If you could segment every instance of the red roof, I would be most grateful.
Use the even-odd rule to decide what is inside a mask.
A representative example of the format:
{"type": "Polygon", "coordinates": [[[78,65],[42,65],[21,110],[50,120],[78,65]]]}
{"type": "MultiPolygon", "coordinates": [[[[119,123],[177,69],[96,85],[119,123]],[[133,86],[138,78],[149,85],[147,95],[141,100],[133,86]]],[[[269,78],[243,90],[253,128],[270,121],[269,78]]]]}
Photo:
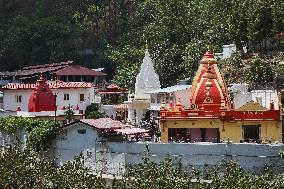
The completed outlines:
{"type": "Polygon", "coordinates": [[[91,69],[89,69],[81,66],[75,65],[71,65],[73,66],[69,66],[59,70],[54,73],[59,76],[66,75],[80,75],[97,76],[104,76],[107,74],[100,72],[95,71],[91,69]]]}
{"type": "Polygon", "coordinates": [[[65,62],[56,63],[50,64],[45,64],[41,65],[27,66],[22,68],[22,70],[38,69],[39,68],[55,67],[62,66],[66,66],[73,63],[73,61],[67,61],[65,62]]]}
{"type": "Polygon", "coordinates": [[[42,73],[55,71],[66,67],[67,66],[73,63],[72,61],[66,61],[68,62],[64,62],[51,64],[37,65],[33,66],[25,67],[21,70],[18,70],[15,74],[15,75],[20,76],[25,76],[37,74],[42,73]]]}
{"type": "Polygon", "coordinates": [[[80,122],[84,123],[90,126],[94,127],[98,129],[117,129],[125,127],[126,125],[122,123],[119,121],[114,120],[109,118],[101,118],[97,119],[81,119],[80,122]]]}
{"type": "MultiPolygon", "coordinates": [[[[93,86],[92,83],[82,82],[68,82],[57,81],[49,83],[48,84],[49,88],[52,89],[70,88],[91,88],[93,86]]],[[[5,90],[11,90],[28,89],[34,89],[36,86],[36,84],[31,84],[13,83],[9,83],[2,88],[5,90]]]]}
{"type": "Polygon", "coordinates": [[[107,86],[105,90],[101,90],[96,93],[100,94],[128,94],[128,90],[120,87],[118,85],[114,84],[109,84],[111,85],[107,86]]]}
{"type": "Polygon", "coordinates": [[[114,84],[109,84],[111,85],[107,86],[107,89],[120,89],[120,87],[118,85],[114,84]]]}
{"type": "Polygon", "coordinates": [[[78,122],[80,122],[88,125],[97,129],[103,130],[107,132],[110,131],[114,131],[119,134],[132,134],[147,133],[150,131],[145,129],[139,128],[130,128],[125,125],[127,124],[124,124],[119,121],[114,120],[109,118],[100,118],[98,119],[82,119],[78,121],[64,125],[63,127],[66,127],[78,122]]]}

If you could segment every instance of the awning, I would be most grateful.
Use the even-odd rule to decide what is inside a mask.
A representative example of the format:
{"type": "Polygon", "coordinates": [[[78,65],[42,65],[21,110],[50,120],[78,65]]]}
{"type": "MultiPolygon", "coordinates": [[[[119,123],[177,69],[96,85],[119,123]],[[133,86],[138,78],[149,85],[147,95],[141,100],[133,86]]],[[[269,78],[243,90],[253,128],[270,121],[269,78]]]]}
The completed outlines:
{"type": "Polygon", "coordinates": [[[124,110],[128,109],[128,104],[115,104],[117,105],[113,105],[113,109],[126,109],[124,110]]]}
{"type": "Polygon", "coordinates": [[[148,130],[140,128],[122,128],[121,129],[117,129],[113,130],[116,131],[118,133],[130,135],[133,134],[147,133],[151,130],[148,130]]]}

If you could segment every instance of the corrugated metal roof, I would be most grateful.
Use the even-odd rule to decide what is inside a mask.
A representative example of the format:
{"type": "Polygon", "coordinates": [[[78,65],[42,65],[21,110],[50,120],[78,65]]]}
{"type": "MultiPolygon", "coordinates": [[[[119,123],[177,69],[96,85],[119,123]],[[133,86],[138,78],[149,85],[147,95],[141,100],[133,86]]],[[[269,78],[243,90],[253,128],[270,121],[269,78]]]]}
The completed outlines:
{"type": "Polygon", "coordinates": [[[184,90],[192,87],[190,86],[192,85],[174,85],[176,86],[172,86],[165,88],[160,89],[153,91],[147,92],[147,94],[151,94],[164,93],[169,93],[177,91],[184,90]]]}
{"type": "Polygon", "coordinates": [[[78,65],[71,65],[73,66],[69,66],[59,70],[55,72],[55,74],[60,76],[65,75],[80,75],[97,76],[105,76],[106,74],[102,72],[95,71],[91,69],[86,68],[78,65]]]}

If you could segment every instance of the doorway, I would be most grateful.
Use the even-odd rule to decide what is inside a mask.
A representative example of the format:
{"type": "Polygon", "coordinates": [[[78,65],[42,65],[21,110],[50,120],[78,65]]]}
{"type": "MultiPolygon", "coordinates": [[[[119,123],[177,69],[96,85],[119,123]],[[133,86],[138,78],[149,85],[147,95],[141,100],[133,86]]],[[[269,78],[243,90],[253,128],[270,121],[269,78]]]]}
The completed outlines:
{"type": "Polygon", "coordinates": [[[244,125],[243,128],[243,141],[246,142],[260,142],[260,131],[261,125],[244,125]]]}

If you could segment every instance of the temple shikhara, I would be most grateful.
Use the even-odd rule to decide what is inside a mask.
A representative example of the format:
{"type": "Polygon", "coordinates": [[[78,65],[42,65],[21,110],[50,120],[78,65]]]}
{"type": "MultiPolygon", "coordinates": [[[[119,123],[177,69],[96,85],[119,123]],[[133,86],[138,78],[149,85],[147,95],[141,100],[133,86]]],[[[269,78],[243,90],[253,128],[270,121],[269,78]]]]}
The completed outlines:
{"type": "Polygon", "coordinates": [[[188,98],[190,105],[190,109],[185,109],[179,100],[175,105],[172,101],[168,107],[163,102],[160,112],[160,119],[161,141],[164,142],[174,141],[197,142],[216,142],[227,141],[239,143],[240,142],[256,142],[260,141],[275,142],[282,142],[282,106],[280,100],[280,93],[278,93],[278,100],[270,102],[269,108],[263,106],[257,102],[252,101],[244,104],[240,108],[235,108],[234,101],[230,98],[227,87],[222,74],[218,67],[218,64],[212,52],[209,49],[204,55],[192,84],[192,90],[191,94],[188,98]]]}
{"type": "Polygon", "coordinates": [[[147,93],[155,90],[160,89],[161,85],[160,84],[159,77],[155,72],[153,63],[147,48],[146,46],[145,54],[142,65],[141,66],[139,74],[136,76],[135,91],[134,95],[130,98],[128,100],[128,120],[131,124],[135,125],[139,125],[140,124],[140,120],[144,117],[149,110],[150,104],[150,95],[151,94],[147,93]]]}

